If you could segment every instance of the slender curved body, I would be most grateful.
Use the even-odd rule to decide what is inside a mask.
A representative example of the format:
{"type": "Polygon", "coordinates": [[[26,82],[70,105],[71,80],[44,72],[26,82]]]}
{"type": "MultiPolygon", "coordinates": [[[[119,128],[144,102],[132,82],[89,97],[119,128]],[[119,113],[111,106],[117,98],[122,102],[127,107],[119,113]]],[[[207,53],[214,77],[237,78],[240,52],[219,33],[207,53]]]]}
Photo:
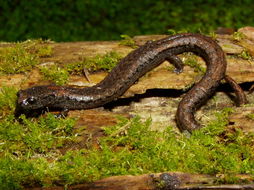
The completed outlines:
{"type": "Polygon", "coordinates": [[[181,60],[176,55],[186,52],[192,52],[200,56],[205,60],[207,67],[205,75],[183,98],[179,104],[176,116],[177,122],[180,129],[191,131],[200,127],[194,117],[195,110],[207,100],[211,96],[222,79],[224,78],[227,64],[225,58],[224,53],[219,45],[210,38],[202,35],[186,33],[176,35],[152,42],[148,42],[143,46],[135,50],[122,59],[119,63],[108,75],[104,80],[94,86],[85,88],[73,88],[65,86],[37,86],[24,90],[20,90],[18,93],[18,106],[25,110],[31,110],[45,107],[61,109],[88,109],[101,106],[116,99],[120,96],[141,77],[146,73],[159,65],[165,60],[169,60],[176,68],[176,72],[181,72],[183,67],[181,60]]]}

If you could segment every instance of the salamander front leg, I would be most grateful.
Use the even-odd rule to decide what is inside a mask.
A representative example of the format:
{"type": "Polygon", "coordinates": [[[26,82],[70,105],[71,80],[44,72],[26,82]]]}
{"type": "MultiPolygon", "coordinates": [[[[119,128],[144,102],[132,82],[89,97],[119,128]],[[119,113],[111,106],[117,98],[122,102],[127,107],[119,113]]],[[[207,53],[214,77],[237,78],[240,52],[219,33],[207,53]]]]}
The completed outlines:
{"type": "Polygon", "coordinates": [[[174,55],[171,55],[165,59],[168,61],[173,65],[174,65],[175,69],[174,70],[175,73],[180,74],[183,70],[184,65],[182,61],[178,56],[174,55]]]}
{"type": "Polygon", "coordinates": [[[69,109],[65,108],[64,108],[59,112],[61,113],[56,114],[55,117],[58,118],[64,118],[68,116],[69,109]]]}

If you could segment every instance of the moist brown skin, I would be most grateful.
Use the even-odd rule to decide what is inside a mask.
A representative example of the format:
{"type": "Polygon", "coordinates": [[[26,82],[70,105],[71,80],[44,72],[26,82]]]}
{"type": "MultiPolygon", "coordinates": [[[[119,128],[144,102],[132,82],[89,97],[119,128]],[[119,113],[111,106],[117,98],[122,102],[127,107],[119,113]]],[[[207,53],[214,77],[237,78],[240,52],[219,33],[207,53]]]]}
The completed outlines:
{"type": "Polygon", "coordinates": [[[186,33],[184,34],[179,34],[156,41],[152,42],[148,42],[143,46],[135,50],[122,59],[119,63],[108,75],[104,80],[94,86],[85,88],[73,88],[66,86],[37,86],[24,90],[20,90],[18,93],[18,107],[25,111],[39,109],[44,107],[58,109],[88,109],[101,106],[118,98],[133,84],[146,73],[159,65],[165,60],[169,60],[176,68],[177,73],[181,72],[183,68],[183,64],[177,55],[186,52],[192,52],[203,58],[207,66],[206,72],[204,76],[183,98],[179,104],[176,116],[177,123],[180,130],[186,130],[190,132],[193,130],[200,128],[200,126],[194,117],[195,111],[212,95],[222,79],[224,78],[227,64],[225,58],[224,53],[219,45],[210,38],[202,35],[186,33]]]}

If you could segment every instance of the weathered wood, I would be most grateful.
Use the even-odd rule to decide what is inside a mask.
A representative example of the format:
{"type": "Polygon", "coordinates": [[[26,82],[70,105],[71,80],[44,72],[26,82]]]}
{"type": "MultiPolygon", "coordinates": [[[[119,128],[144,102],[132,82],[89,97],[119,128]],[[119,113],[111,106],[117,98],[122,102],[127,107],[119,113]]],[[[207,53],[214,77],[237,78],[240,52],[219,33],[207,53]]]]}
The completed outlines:
{"type": "MultiPolygon", "coordinates": [[[[106,178],[92,183],[86,184],[74,185],[67,188],[70,190],[169,190],[173,189],[178,190],[203,190],[201,189],[212,190],[214,189],[219,190],[234,190],[247,189],[249,190],[254,189],[254,184],[236,185],[213,185],[214,182],[221,178],[219,177],[207,175],[192,174],[177,172],[168,172],[170,173],[144,174],[146,175],[134,176],[129,175],[127,176],[115,176],[106,178]],[[175,181],[164,181],[159,177],[166,174],[173,178],[178,180],[179,183],[175,183],[175,181]]],[[[43,190],[64,190],[64,187],[51,187],[49,188],[43,188],[43,190]]],[[[247,180],[249,176],[245,175],[244,175],[238,177],[247,180]]],[[[32,190],[39,190],[42,188],[33,188],[32,190]]]]}
{"type": "MultiPolygon", "coordinates": [[[[51,43],[48,45],[52,46],[53,52],[52,56],[48,57],[40,58],[41,64],[49,63],[54,64],[54,63],[63,64],[71,63],[83,60],[85,58],[94,56],[100,54],[105,54],[106,52],[115,51],[120,53],[124,56],[134,49],[120,44],[116,41],[104,41],[100,42],[96,42],[75,42],[55,43],[51,43]]],[[[254,59],[245,60],[238,56],[244,50],[249,52],[253,56],[253,51],[254,43],[252,35],[254,36],[249,30],[240,29],[249,36],[238,41],[234,40],[233,35],[217,35],[216,39],[222,47],[227,55],[228,66],[227,69],[227,74],[235,79],[238,83],[250,82],[254,81],[254,59]]],[[[192,83],[199,78],[192,68],[187,66],[184,68],[184,72],[178,75],[168,69],[171,65],[167,62],[147,74],[127,91],[124,96],[127,97],[137,94],[142,94],[148,89],[158,88],[167,89],[169,88],[174,89],[182,89],[192,83]]],[[[13,85],[18,87],[22,84],[23,88],[36,84],[44,84],[39,74],[36,69],[28,74],[20,74],[9,76],[4,76],[0,77],[0,84],[13,85]],[[29,83],[24,83],[24,81],[29,81],[29,83]]],[[[102,73],[92,74],[90,83],[82,76],[71,76],[70,80],[68,84],[82,86],[90,86],[96,84],[108,74],[104,72],[102,73]]],[[[134,37],[134,39],[138,45],[142,45],[148,40],[156,40],[165,37],[165,35],[154,35],[150,36],[140,36],[134,37]]],[[[0,48],[11,46],[14,44],[0,44],[0,48]]],[[[199,58],[198,61],[204,65],[203,61],[199,58]]],[[[186,56],[182,56],[182,59],[186,59],[186,56]]]]}

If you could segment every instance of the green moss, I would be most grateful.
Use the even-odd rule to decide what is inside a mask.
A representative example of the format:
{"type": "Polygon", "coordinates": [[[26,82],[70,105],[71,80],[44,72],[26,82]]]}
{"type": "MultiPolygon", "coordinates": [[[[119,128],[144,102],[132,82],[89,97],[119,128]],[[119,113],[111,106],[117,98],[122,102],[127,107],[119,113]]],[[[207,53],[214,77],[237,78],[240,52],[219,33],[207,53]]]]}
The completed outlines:
{"type": "Polygon", "coordinates": [[[90,71],[101,70],[111,71],[111,69],[115,67],[122,57],[116,52],[112,51],[103,55],[96,55],[95,57],[87,58],[80,62],[70,63],[65,65],[63,68],[56,65],[46,66],[40,67],[40,70],[43,75],[45,80],[49,80],[54,82],[55,84],[60,85],[66,84],[68,81],[70,73],[71,74],[83,74],[84,69],[89,69],[90,71]]]}
{"type": "Polygon", "coordinates": [[[254,114],[252,113],[248,114],[247,113],[246,118],[253,120],[254,120],[254,114]]]}
{"type": "Polygon", "coordinates": [[[111,71],[111,69],[115,67],[120,60],[121,60],[122,56],[118,53],[114,51],[110,51],[112,52],[109,52],[104,55],[96,55],[95,57],[89,58],[85,58],[83,61],[74,63],[67,64],[65,67],[69,73],[74,74],[72,73],[78,74],[82,73],[84,68],[88,69],[92,71],[98,70],[102,70],[111,71]]]}
{"type": "Polygon", "coordinates": [[[53,50],[52,46],[48,46],[50,45],[38,48],[37,56],[38,55],[40,57],[50,57],[52,55],[53,51],[53,50]]]}
{"type": "Polygon", "coordinates": [[[209,32],[209,34],[208,35],[214,40],[218,39],[217,38],[217,34],[213,31],[214,32],[209,32]]]}
{"type": "MultiPolygon", "coordinates": [[[[206,68],[201,65],[198,61],[198,60],[197,56],[192,53],[183,53],[184,58],[182,60],[184,65],[186,65],[194,69],[194,73],[195,72],[201,75],[204,75],[206,71],[206,68]]],[[[184,89],[182,90],[186,91],[190,89],[195,83],[195,81],[193,81],[193,83],[186,85],[184,89]]],[[[173,65],[170,65],[168,68],[169,71],[173,72],[175,68],[173,65]]]]}
{"type": "Polygon", "coordinates": [[[33,118],[27,119],[23,114],[18,120],[13,115],[16,103],[16,94],[17,90],[11,87],[2,87],[0,94],[0,172],[0,187],[8,189],[23,189],[22,184],[30,185],[44,183],[48,182],[47,175],[51,175],[50,166],[51,161],[47,159],[53,159],[59,155],[57,148],[62,147],[64,143],[73,139],[73,127],[75,120],[70,118],[68,119],[56,119],[53,114],[49,114],[45,117],[40,117],[38,120],[33,118]]]}
{"type": "Polygon", "coordinates": [[[168,29],[167,32],[168,35],[174,35],[182,33],[186,33],[189,31],[186,29],[180,30],[168,29]]]}
{"type": "Polygon", "coordinates": [[[241,32],[234,32],[233,37],[232,35],[233,39],[233,40],[240,41],[246,38],[246,36],[241,32]]]}
{"type": "Polygon", "coordinates": [[[52,55],[53,51],[53,49],[51,45],[48,45],[53,42],[49,40],[35,39],[31,39],[33,40],[27,40],[21,43],[20,44],[31,53],[34,54],[39,57],[48,57],[52,55]]]}
{"type": "Polygon", "coordinates": [[[69,74],[67,70],[63,68],[59,67],[56,65],[51,65],[53,66],[44,67],[40,67],[40,71],[43,75],[45,80],[49,80],[54,82],[55,84],[59,85],[63,85],[67,83],[69,78],[69,74]]]}
{"type": "Polygon", "coordinates": [[[115,67],[122,57],[117,52],[113,51],[109,52],[104,55],[98,55],[94,57],[96,58],[88,59],[87,64],[86,64],[88,69],[95,70],[101,69],[105,70],[110,71],[115,67]]]}
{"type": "Polygon", "coordinates": [[[36,55],[34,55],[28,52],[22,45],[18,44],[17,44],[13,47],[4,48],[0,49],[0,73],[3,74],[11,74],[20,73],[31,70],[33,66],[37,65],[39,63],[36,55]]]}
{"type": "MultiPolygon", "coordinates": [[[[228,122],[227,118],[232,109],[225,109],[221,112],[216,114],[217,120],[210,123],[207,127],[193,133],[192,137],[185,137],[184,135],[176,133],[170,127],[164,132],[151,131],[150,128],[151,121],[149,120],[143,123],[137,117],[132,120],[122,119],[119,124],[111,128],[105,128],[106,137],[100,139],[100,150],[96,149],[70,152],[61,159],[62,169],[67,162],[73,163],[65,170],[72,173],[70,181],[74,181],[75,174],[81,166],[82,169],[77,179],[81,176],[85,181],[95,180],[104,177],[115,175],[125,175],[129,174],[136,175],[144,173],[148,173],[168,171],[179,171],[195,173],[213,174],[217,174],[221,173],[233,176],[238,173],[247,173],[254,174],[254,158],[253,149],[251,143],[253,135],[246,135],[236,130],[228,131],[225,127],[228,122]],[[81,164],[83,162],[87,163],[85,165],[81,164]]],[[[232,183],[232,178],[228,178],[223,181],[225,183],[231,181],[232,183]]]]}
{"type": "Polygon", "coordinates": [[[32,165],[27,163],[25,160],[12,159],[11,157],[1,157],[0,162],[0,182],[1,188],[6,189],[12,190],[16,190],[23,189],[21,184],[23,183],[21,182],[25,183],[25,180],[29,177],[27,176],[32,176],[32,171],[33,173],[34,169],[32,169],[32,165]]]}
{"type": "Polygon", "coordinates": [[[119,44],[122,45],[128,46],[135,49],[135,48],[139,47],[135,44],[135,42],[130,36],[126,35],[122,34],[124,35],[120,35],[120,36],[122,39],[119,44]]]}
{"type": "Polygon", "coordinates": [[[52,161],[49,161],[56,158],[60,153],[55,149],[63,146],[63,144],[73,138],[72,129],[74,123],[74,119],[56,119],[52,114],[48,114],[45,118],[40,117],[38,121],[32,119],[28,119],[23,116],[20,117],[22,123],[18,122],[12,115],[0,121],[0,156],[0,186],[9,189],[22,189],[22,183],[31,186],[35,184],[50,184],[54,178],[55,173],[51,171],[52,161]]]}
{"type": "Polygon", "coordinates": [[[8,115],[12,113],[14,113],[16,105],[17,93],[17,89],[13,88],[15,87],[10,87],[3,86],[0,90],[0,118],[3,118],[8,115]]]}
{"type": "Polygon", "coordinates": [[[229,174],[220,174],[216,180],[213,182],[216,184],[239,184],[248,183],[248,180],[242,179],[235,175],[229,174]]]}
{"type": "Polygon", "coordinates": [[[192,55],[193,56],[189,56],[184,60],[184,64],[190,66],[190,67],[195,69],[193,70],[196,72],[202,73],[200,74],[205,74],[206,70],[206,68],[202,67],[198,62],[196,57],[192,55]]]}
{"type": "Polygon", "coordinates": [[[238,53],[238,57],[242,58],[243,59],[248,60],[252,59],[252,57],[250,53],[246,50],[243,50],[239,55],[238,53]]]}
{"type": "Polygon", "coordinates": [[[176,30],[172,29],[168,29],[170,30],[167,30],[167,32],[169,35],[173,35],[177,34],[176,30]]]}
{"type": "Polygon", "coordinates": [[[70,64],[65,65],[66,70],[70,73],[73,74],[83,74],[83,72],[86,67],[86,59],[80,62],[68,63],[70,64]]]}
{"type": "Polygon", "coordinates": [[[4,119],[1,120],[0,125],[1,129],[0,130],[1,143],[0,148],[3,155],[7,155],[10,153],[15,153],[18,157],[27,156],[29,157],[33,154],[49,153],[53,149],[61,147],[65,140],[68,140],[71,136],[72,128],[74,123],[74,119],[66,119],[68,120],[60,119],[56,119],[53,114],[47,114],[47,117],[42,117],[37,120],[32,119],[28,119],[22,115],[19,122],[15,119],[13,115],[10,115],[4,119]]]}
{"type": "MultiPolygon", "coordinates": [[[[78,178],[82,175],[84,180],[95,180],[104,177],[114,175],[124,175],[131,174],[135,175],[145,173],[169,171],[180,171],[196,173],[216,174],[221,173],[233,175],[239,173],[249,173],[253,174],[254,170],[254,158],[253,149],[250,144],[253,135],[246,136],[242,133],[226,130],[225,126],[228,122],[227,120],[228,114],[233,111],[230,109],[226,109],[217,114],[217,120],[211,123],[205,128],[195,132],[190,138],[176,133],[170,128],[163,133],[150,130],[151,121],[149,120],[144,123],[140,122],[139,118],[135,118],[131,121],[124,119],[117,125],[111,128],[105,128],[105,133],[108,135],[100,140],[100,144],[101,150],[95,149],[69,153],[61,159],[64,168],[65,163],[69,162],[73,163],[65,170],[70,172],[73,169],[72,181],[79,167],[83,167],[78,178]],[[83,166],[81,162],[87,162],[83,166]],[[248,164],[249,168],[244,167],[248,164]],[[85,158],[81,155],[86,155],[85,158]]],[[[224,183],[229,182],[225,178],[224,183]]],[[[232,181],[232,178],[227,179],[232,181]]]]}
{"type": "Polygon", "coordinates": [[[203,128],[194,132],[189,136],[176,132],[172,127],[168,127],[164,132],[156,131],[151,131],[151,119],[141,123],[140,117],[136,117],[132,119],[120,118],[117,125],[110,127],[104,128],[105,136],[98,139],[99,149],[88,144],[87,149],[75,150],[70,150],[62,155],[58,148],[64,148],[65,143],[75,142],[75,138],[79,136],[79,132],[73,129],[75,120],[70,118],[60,119],[55,118],[52,114],[47,114],[38,118],[27,118],[23,115],[16,119],[12,112],[16,99],[14,98],[15,90],[5,87],[5,90],[0,93],[0,105],[10,110],[9,114],[4,117],[0,117],[0,186],[6,189],[22,189],[24,184],[32,186],[34,185],[49,186],[56,184],[61,184],[67,187],[69,184],[73,184],[97,180],[106,177],[116,175],[137,175],[147,173],[151,173],[169,171],[179,171],[192,173],[211,174],[223,174],[225,178],[218,178],[218,183],[231,183],[240,182],[235,174],[249,174],[254,175],[254,162],[253,133],[245,133],[237,128],[227,127],[229,114],[233,112],[229,107],[215,113],[216,119],[203,128]],[[5,98],[9,94],[12,99],[5,98]]]}
{"type": "Polygon", "coordinates": [[[50,56],[52,53],[52,47],[43,43],[45,42],[41,40],[28,40],[26,41],[21,43],[17,43],[10,47],[0,49],[0,74],[9,74],[22,73],[28,71],[30,71],[35,65],[39,64],[39,57],[43,57],[50,56]]]}
{"type": "Polygon", "coordinates": [[[234,48],[233,45],[229,44],[222,44],[222,47],[227,48],[234,48]]]}

